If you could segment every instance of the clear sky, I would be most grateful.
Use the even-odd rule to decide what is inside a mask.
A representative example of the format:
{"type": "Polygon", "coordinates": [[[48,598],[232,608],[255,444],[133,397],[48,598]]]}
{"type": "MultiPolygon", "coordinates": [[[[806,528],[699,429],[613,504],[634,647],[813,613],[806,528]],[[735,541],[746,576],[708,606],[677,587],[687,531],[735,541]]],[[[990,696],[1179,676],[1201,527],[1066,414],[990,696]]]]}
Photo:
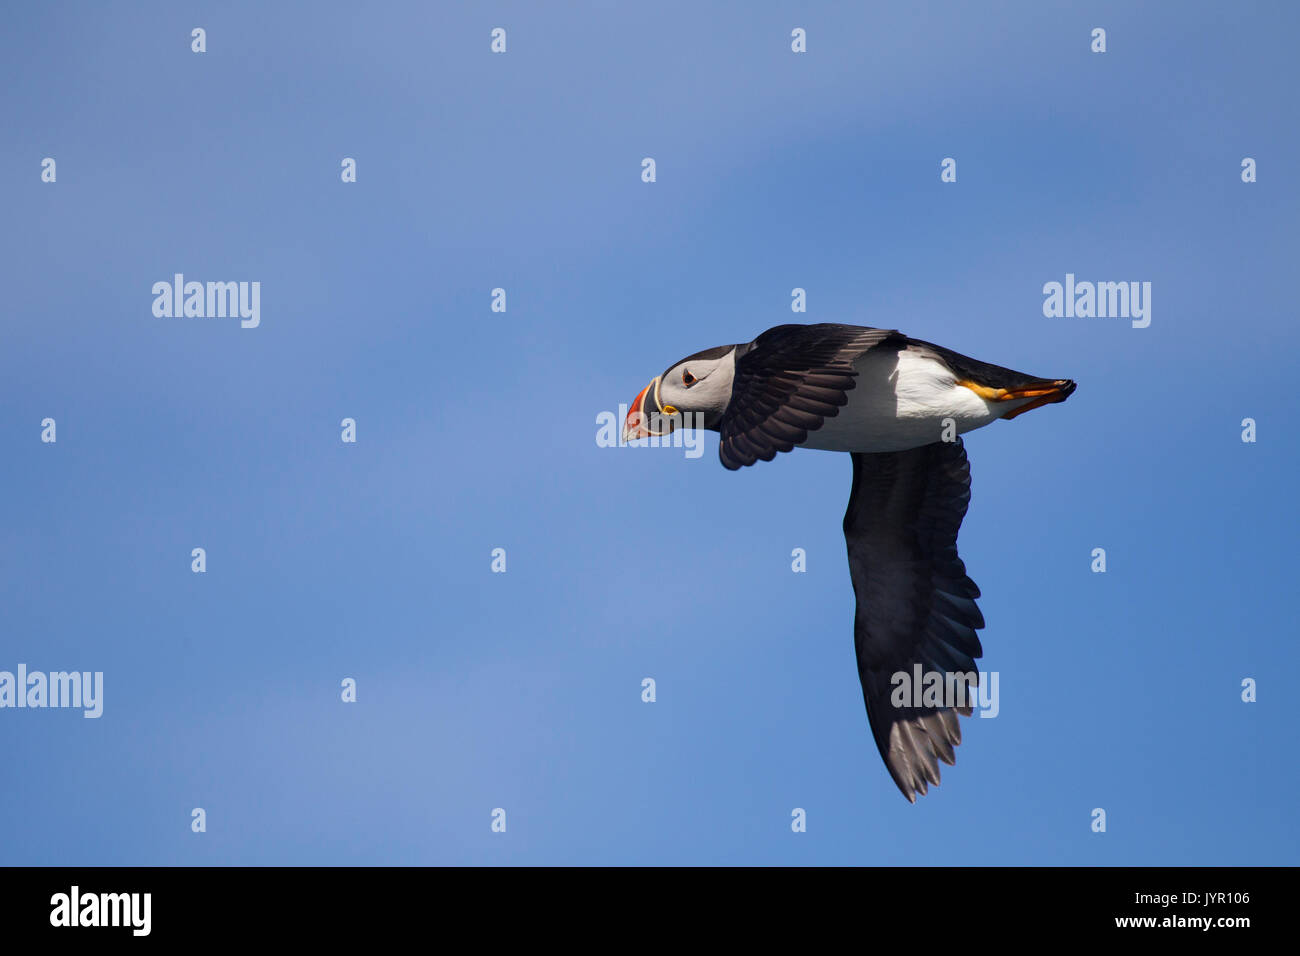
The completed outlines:
{"type": "Polygon", "coordinates": [[[103,712],[0,709],[0,862],[66,864],[1207,864],[1298,863],[1294,713],[1297,349],[1297,8],[1292,4],[944,4],[288,4],[28,4],[9,13],[0,40],[0,249],[5,295],[0,374],[0,669],[103,671],[103,712]],[[915,807],[901,798],[872,744],[854,665],[853,601],[840,526],[852,471],[846,455],[804,450],[731,474],[706,450],[598,448],[596,422],[679,358],[792,320],[891,327],[987,361],[1080,383],[1072,399],[968,436],[974,496],[959,542],[987,619],[982,667],[999,673],[999,715],[968,720],[956,767],[915,807]],[[151,287],[179,273],[195,280],[260,282],[260,320],[155,317],[151,287]],[[1086,280],[1151,282],[1151,322],[1043,316],[1044,283],[1086,280]],[[493,27],[507,30],[507,53],[489,51],[493,27]],[[807,289],[807,313],[790,312],[794,287],[807,289]],[[1090,52],[1092,28],[1106,28],[1106,53],[1090,52]],[[943,158],[957,160],[957,182],[939,181],[943,158]],[[1242,183],[1242,158],[1256,159],[1258,182],[1242,183]],[[790,51],[793,28],[807,30],[807,53],[790,51]],[[505,548],[507,573],[491,573],[492,549],[505,548]],[[191,52],[192,28],[206,29],[206,53],[191,52]]]}

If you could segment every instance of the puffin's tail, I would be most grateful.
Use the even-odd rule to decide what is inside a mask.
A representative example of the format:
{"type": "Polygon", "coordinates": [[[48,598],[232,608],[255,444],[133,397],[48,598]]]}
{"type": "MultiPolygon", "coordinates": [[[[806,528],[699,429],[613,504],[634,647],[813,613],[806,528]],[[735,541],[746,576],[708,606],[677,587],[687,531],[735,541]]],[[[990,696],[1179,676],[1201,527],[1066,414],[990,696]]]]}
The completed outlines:
{"type": "Polygon", "coordinates": [[[1046,404],[1064,402],[1078,387],[1073,380],[1041,378],[1011,369],[977,360],[937,345],[919,340],[910,340],[913,347],[921,347],[946,364],[951,370],[958,384],[968,388],[988,402],[1014,401],[1026,399],[1032,400],[1002,416],[1006,421],[1026,412],[1046,404]]]}
{"type": "Polygon", "coordinates": [[[1030,398],[1031,401],[1003,416],[1003,420],[1011,420],[1025,412],[1047,404],[1064,402],[1075,390],[1077,386],[1073,380],[1040,380],[1022,389],[1007,390],[1000,400],[1008,400],[1030,398]]]}

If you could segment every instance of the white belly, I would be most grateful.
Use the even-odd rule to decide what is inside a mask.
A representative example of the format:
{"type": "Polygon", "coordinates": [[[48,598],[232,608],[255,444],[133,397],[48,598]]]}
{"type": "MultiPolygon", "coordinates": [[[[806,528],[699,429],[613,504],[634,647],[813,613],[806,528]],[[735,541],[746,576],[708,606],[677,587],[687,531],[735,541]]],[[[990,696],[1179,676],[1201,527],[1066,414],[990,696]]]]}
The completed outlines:
{"type": "Polygon", "coordinates": [[[858,360],[856,387],[848,392],[848,404],[840,408],[837,417],[827,419],[821,428],[810,433],[803,447],[844,452],[884,452],[904,450],[943,440],[945,426],[960,434],[981,427],[1024,404],[1025,400],[995,403],[986,401],[967,388],[959,385],[945,364],[904,349],[896,353],[869,351],[858,360]]]}

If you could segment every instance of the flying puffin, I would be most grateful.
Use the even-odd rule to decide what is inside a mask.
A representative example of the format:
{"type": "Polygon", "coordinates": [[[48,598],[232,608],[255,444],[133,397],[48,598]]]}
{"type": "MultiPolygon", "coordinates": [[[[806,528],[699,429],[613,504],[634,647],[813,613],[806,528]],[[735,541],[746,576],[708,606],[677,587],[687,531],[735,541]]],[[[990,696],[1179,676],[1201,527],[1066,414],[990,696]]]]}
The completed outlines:
{"type": "Polygon", "coordinates": [[[642,390],[630,406],[623,431],[627,440],[667,434],[684,423],[720,432],[720,462],[731,471],[800,447],[851,453],[853,465],[852,489],[843,524],[856,603],[854,634],[859,677],[874,740],[896,785],[911,803],[940,782],[938,761],[953,765],[961,734],[957,714],[969,717],[981,647],[976,631],[985,625],[975,600],[981,595],[957,553],[956,538],[970,499],[970,469],[960,434],[1069,397],[1077,386],[1072,380],[1039,378],[981,361],[895,331],[839,324],[791,325],[772,327],[750,343],[707,349],[676,363],[642,390]],[[919,698],[916,691],[901,691],[900,674],[944,681],[945,693],[919,698]]]}

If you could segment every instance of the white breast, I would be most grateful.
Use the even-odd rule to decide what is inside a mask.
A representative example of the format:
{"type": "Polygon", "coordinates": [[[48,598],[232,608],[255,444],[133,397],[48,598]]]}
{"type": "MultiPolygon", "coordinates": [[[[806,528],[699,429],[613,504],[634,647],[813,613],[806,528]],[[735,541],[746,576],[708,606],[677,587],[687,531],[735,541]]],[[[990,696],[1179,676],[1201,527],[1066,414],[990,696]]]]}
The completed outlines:
{"type": "Polygon", "coordinates": [[[1024,402],[989,403],[964,386],[957,385],[954,375],[943,362],[904,348],[896,353],[869,351],[858,360],[856,387],[848,392],[848,404],[840,409],[836,417],[827,419],[821,428],[811,433],[802,447],[834,451],[875,452],[900,451],[941,440],[946,419],[951,419],[958,435],[989,423],[1024,402]]]}

